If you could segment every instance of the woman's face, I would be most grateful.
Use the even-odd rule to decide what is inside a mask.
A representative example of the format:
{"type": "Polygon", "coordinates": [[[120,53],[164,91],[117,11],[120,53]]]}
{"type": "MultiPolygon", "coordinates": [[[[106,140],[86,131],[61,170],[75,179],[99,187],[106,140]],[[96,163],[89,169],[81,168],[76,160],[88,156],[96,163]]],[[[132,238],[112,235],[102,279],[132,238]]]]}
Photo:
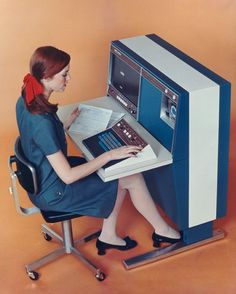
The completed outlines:
{"type": "Polygon", "coordinates": [[[52,77],[53,78],[42,79],[42,82],[46,91],[46,92],[50,92],[54,91],[59,92],[63,92],[68,82],[71,78],[69,72],[70,66],[69,64],[59,72],[52,77]]]}

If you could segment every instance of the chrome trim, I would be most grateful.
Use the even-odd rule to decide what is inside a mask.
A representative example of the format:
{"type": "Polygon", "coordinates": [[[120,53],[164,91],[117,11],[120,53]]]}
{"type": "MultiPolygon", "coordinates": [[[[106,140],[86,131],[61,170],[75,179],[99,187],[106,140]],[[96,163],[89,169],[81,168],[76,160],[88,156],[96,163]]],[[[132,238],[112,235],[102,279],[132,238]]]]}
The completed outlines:
{"type": "Polygon", "coordinates": [[[226,233],[221,229],[217,229],[213,231],[213,236],[210,238],[191,244],[186,244],[183,242],[179,242],[166,247],[161,248],[157,249],[151,251],[131,258],[124,260],[123,261],[123,265],[124,265],[126,269],[132,269],[141,266],[145,265],[152,262],[158,261],[165,258],[184,252],[198,247],[204,245],[209,244],[213,242],[221,239],[225,237],[226,233]]]}
{"type": "Polygon", "coordinates": [[[9,191],[13,198],[17,212],[22,215],[27,216],[40,212],[40,209],[34,206],[33,207],[25,208],[20,205],[20,202],[19,195],[17,187],[17,176],[15,171],[14,171],[12,166],[13,162],[11,161],[11,157],[9,157],[8,162],[8,167],[10,175],[11,181],[11,186],[9,187],[9,191]]]}

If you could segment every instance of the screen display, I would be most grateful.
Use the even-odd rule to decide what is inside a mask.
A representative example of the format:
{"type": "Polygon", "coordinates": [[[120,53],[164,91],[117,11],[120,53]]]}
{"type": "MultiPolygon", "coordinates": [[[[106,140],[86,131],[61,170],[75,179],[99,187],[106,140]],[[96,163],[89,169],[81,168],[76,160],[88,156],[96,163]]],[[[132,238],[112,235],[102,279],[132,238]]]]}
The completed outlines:
{"type": "Polygon", "coordinates": [[[111,76],[110,81],[111,79],[111,84],[124,96],[129,100],[136,106],[137,106],[138,101],[139,89],[140,77],[139,73],[124,61],[120,59],[120,58],[113,54],[112,55],[112,63],[111,76]]]}

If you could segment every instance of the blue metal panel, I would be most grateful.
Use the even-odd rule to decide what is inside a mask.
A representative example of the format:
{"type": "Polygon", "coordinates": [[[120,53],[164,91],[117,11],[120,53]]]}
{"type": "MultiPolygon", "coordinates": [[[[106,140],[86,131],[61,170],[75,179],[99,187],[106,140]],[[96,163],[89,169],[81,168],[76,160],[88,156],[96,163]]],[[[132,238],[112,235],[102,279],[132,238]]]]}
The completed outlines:
{"type": "Polygon", "coordinates": [[[209,222],[186,229],[182,232],[183,237],[182,235],[183,240],[186,244],[190,244],[204,240],[209,238],[212,237],[213,233],[213,222],[211,221],[209,222]]]}
{"type": "Polygon", "coordinates": [[[176,191],[177,201],[177,205],[176,210],[177,208],[178,218],[179,227],[182,231],[183,230],[189,227],[189,163],[188,159],[184,160],[173,162],[172,166],[173,174],[173,180],[176,191]]]}
{"type": "Polygon", "coordinates": [[[173,130],[170,126],[165,123],[160,117],[161,106],[162,98],[163,93],[152,84],[144,78],[142,78],[139,105],[139,109],[138,120],[157,140],[171,152],[172,148],[173,130]]]}
{"type": "Polygon", "coordinates": [[[228,171],[229,151],[229,147],[230,125],[230,84],[225,82],[225,85],[220,87],[220,102],[219,125],[219,143],[218,166],[218,175],[217,198],[217,217],[221,217],[226,214],[227,206],[227,202],[228,178],[228,171]]]}
{"type": "Polygon", "coordinates": [[[153,170],[147,171],[144,174],[145,179],[149,190],[153,198],[160,206],[165,212],[172,221],[177,225],[180,230],[185,230],[188,226],[188,202],[188,161],[179,161],[170,165],[161,167],[153,170]]]}
{"type": "Polygon", "coordinates": [[[182,92],[179,96],[178,102],[177,113],[175,129],[173,141],[173,147],[172,151],[173,159],[174,162],[182,159],[187,160],[189,159],[189,93],[186,91],[182,91],[182,92]]]}
{"type": "Polygon", "coordinates": [[[144,78],[142,78],[140,98],[139,105],[139,113],[138,120],[156,139],[172,153],[173,157],[173,161],[184,159],[188,159],[188,155],[189,125],[189,96],[186,91],[182,94],[179,94],[175,129],[173,129],[160,118],[160,110],[161,106],[162,92],[144,78]]]}

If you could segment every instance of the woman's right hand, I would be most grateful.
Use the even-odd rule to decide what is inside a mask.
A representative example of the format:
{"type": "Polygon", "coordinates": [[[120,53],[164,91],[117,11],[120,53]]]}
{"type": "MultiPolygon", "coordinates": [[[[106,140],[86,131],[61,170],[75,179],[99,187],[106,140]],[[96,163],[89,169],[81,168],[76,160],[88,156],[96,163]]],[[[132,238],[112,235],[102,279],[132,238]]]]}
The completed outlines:
{"type": "Polygon", "coordinates": [[[123,146],[106,152],[106,156],[107,154],[109,156],[109,160],[115,160],[122,159],[130,157],[135,157],[142,149],[142,147],[131,145],[126,145],[128,146],[123,146]]]}

